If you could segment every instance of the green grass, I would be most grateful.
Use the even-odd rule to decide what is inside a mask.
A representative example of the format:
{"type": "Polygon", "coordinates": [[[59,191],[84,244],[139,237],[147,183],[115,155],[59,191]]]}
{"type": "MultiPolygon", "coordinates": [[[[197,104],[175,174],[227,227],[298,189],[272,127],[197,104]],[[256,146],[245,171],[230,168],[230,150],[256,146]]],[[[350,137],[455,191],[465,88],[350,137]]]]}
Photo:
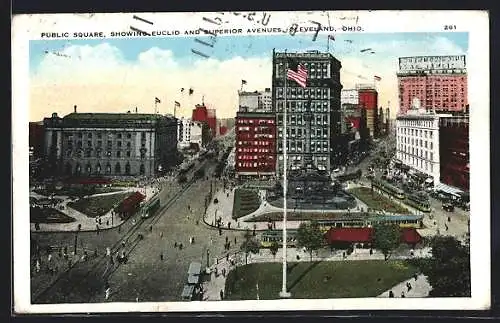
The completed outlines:
{"type": "Polygon", "coordinates": [[[75,219],[63,213],[56,209],[52,208],[40,208],[36,207],[34,208],[30,208],[30,222],[33,223],[70,223],[75,221],[75,219]]]}
{"type": "Polygon", "coordinates": [[[234,195],[233,213],[232,215],[233,219],[237,219],[241,217],[249,214],[253,212],[259,208],[260,204],[260,199],[257,192],[253,190],[243,189],[236,189],[234,195]]]}
{"type": "Polygon", "coordinates": [[[68,203],[68,206],[90,217],[96,217],[101,216],[105,214],[112,209],[114,205],[117,205],[127,197],[131,195],[131,192],[127,192],[125,193],[120,193],[108,195],[83,198],[75,202],[68,203]]]}
{"type": "Polygon", "coordinates": [[[366,204],[368,208],[379,210],[385,210],[386,212],[399,213],[407,213],[409,212],[406,208],[402,207],[384,196],[366,187],[359,187],[348,190],[350,193],[366,204]]]}
{"type": "MultiPolygon", "coordinates": [[[[371,261],[345,261],[309,262],[289,263],[288,288],[294,298],[303,298],[308,299],[376,297],[400,282],[412,277],[419,269],[402,261],[391,261],[373,260],[371,261]]],[[[226,283],[226,296],[228,300],[243,300],[256,299],[257,292],[256,285],[259,284],[259,299],[278,299],[282,281],[282,263],[261,263],[259,264],[252,264],[237,268],[229,273],[226,283]]]]}

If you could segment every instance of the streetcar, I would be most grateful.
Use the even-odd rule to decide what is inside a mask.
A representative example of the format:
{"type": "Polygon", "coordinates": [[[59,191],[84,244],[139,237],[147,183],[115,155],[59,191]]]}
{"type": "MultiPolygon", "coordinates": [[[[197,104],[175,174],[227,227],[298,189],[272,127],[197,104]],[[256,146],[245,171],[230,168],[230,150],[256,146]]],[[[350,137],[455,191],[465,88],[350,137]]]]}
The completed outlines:
{"type": "MultiPolygon", "coordinates": [[[[338,229],[343,228],[369,228],[381,223],[385,224],[390,223],[398,225],[401,228],[409,228],[420,229],[424,227],[423,222],[423,215],[407,214],[409,215],[382,215],[346,217],[333,220],[322,220],[316,221],[318,224],[321,231],[326,234],[330,229],[334,228],[338,229]]],[[[279,247],[282,247],[282,230],[271,230],[271,229],[263,232],[259,235],[261,248],[270,248],[272,244],[276,241],[279,247]]],[[[297,229],[287,229],[287,246],[293,247],[297,246],[297,229]]]]}
{"type": "Polygon", "coordinates": [[[414,194],[408,194],[404,203],[420,211],[428,213],[432,211],[431,210],[430,204],[427,198],[424,198],[414,194]]]}
{"type": "MultiPolygon", "coordinates": [[[[260,234],[260,243],[262,248],[270,248],[273,242],[277,242],[279,247],[282,247],[283,238],[283,234],[282,230],[275,230],[269,229],[260,234]]],[[[293,247],[297,245],[297,230],[287,229],[287,246],[293,247]]]]}
{"type": "Polygon", "coordinates": [[[157,192],[157,194],[156,195],[152,197],[149,201],[145,203],[141,210],[141,217],[143,218],[147,218],[155,214],[158,210],[160,206],[160,199],[157,192]]]}
{"type": "Polygon", "coordinates": [[[352,228],[369,227],[381,223],[389,223],[396,224],[402,228],[421,228],[423,225],[423,215],[406,214],[404,215],[378,215],[364,216],[360,215],[358,216],[342,217],[332,220],[323,220],[317,221],[322,231],[327,232],[331,228],[344,228],[342,227],[352,228]]]}
{"type": "Polygon", "coordinates": [[[371,182],[372,182],[372,187],[376,188],[388,194],[397,198],[397,199],[404,200],[405,198],[405,192],[401,189],[383,180],[375,178],[373,178],[371,182]]]}

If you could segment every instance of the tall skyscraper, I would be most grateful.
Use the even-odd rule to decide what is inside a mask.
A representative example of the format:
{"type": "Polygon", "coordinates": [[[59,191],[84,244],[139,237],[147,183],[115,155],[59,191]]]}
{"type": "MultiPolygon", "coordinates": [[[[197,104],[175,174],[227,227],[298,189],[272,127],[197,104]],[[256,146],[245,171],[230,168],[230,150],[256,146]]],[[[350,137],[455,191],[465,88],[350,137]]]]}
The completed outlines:
{"type": "Polygon", "coordinates": [[[467,83],[466,60],[465,55],[456,55],[454,56],[429,56],[407,57],[399,58],[399,70],[397,74],[399,91],[399,109],[398,113],[405,114],[410,109],[414,98],[418,98],[426,108],[441,112],[464,111],[468,104],[467,93],[467,83]]]}
{"type": "Polygon", "coordinates": [[[321,170],[330,171],[336,155],[336,147],[338,143],[338,138],[341,133],[341,110],[340,98],[342,86],[340,82],[340,76],[341,62],[328,53],[322,53],[318,51],[311,51],[303,53],[293,53],[273,52],[272,100],[277,122],[278,134],[277,138],[278,156],[277,171],[280,175],[283,171],[283,113],[285,106],[285,95],[287,107],[287,156],[289,169],[299,169],[309,166],[313,166],[321,170]],[[304,66],[308,72],[307,88],[303,88],[293,81],[286,81],[286,68],[289,57],[293,59],[304,66]],[[285,94],[285,81],[287,89],[285,94]]]}

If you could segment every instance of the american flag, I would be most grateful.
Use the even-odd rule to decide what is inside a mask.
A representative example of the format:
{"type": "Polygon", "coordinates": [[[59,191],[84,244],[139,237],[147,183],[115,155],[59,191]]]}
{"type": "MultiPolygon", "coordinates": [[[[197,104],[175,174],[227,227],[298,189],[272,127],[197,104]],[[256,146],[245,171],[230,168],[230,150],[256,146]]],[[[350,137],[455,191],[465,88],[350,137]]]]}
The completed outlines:
{"type": "Polygon", "coordinates": [[[289,60],[288,63],[287,78],[288,80],[292,80],[294,81],[302,87],[305,88],[307,83],[308,73],[307,69],[301,64],[293,60],[289,60]]]}

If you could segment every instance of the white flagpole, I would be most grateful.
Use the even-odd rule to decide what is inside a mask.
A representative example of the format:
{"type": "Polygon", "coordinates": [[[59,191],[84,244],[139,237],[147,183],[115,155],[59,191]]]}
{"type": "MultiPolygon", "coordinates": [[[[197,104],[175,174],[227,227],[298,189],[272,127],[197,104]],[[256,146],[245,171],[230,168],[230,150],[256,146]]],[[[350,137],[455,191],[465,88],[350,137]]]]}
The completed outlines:
{"type": "Polygon", "coordinates": [[[287,288],[287,79],[288,61],[285,49],[285,65],[284,78],[285,82],[284,89],[284,95],[285,97],[284,102],[283,125],[283,166],[284,168],[283,175],[283,226],[282,230],[283,236],[283,240],[282,244],[283,248],[283,258],[282,281],[282,290],[279,297],[285,298],[290,297],[290,293],[288,293],[287,288]]]}

